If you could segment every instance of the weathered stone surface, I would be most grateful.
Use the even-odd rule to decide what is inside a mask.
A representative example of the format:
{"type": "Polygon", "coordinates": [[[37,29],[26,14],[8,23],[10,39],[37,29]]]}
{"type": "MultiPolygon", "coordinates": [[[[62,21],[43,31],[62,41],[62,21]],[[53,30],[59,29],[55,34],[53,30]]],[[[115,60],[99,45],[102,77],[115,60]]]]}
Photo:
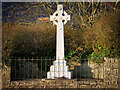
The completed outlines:
{"type": "Polygon", "coordinates": [[[4,66],[2,73],[2,88],[5,88],[10,86],[10,74],[11,68],[7,66],[4,66]]]}
{"type": "Polygon", "coordinates": [[[114,63],[113,65],[113,69],[118,69],[118,63],[114,63]]]}
{"type": "Polygon", "coordinates": [[[104,76],[104,83],[105,87],[112,88],[117,88],[117,87],[118,83],[117,85],[118,80],[117,76],[118,78],[118,62],[117,64],[118,60],[114,58],[104,58],[107,63],[105,63],[105,67],[104,76]],[[109,70],[105,70],[108,69],[109,68],[109,70]]]}
{"type": "MultiPolygon", "coordinates": [[[[11,83],[11,87],[16,88],[14,87],[19,88],[29,88],[27,87],[32,88],[91,88],[94,87],[92,88],[104,87],[100,85],[97,85],[97,81],[95,80],[86,80],[82,81],[68,80],[48,80],[42,81],[41,79],[41,83],[39,79],[37,80],[32,80],[28,81],[24,84],[25,81],[14,81],[11,83]],[[48,84],[48,82],[50,83],[52,84],[48,84]],[[90,84],[91,82],[91,86],[90,84]]],[[[100,80],[99,82],[101,82],[100,80]]]]}
{"type": "Polygon", "coordinates": [[[91,84],[89,85],[96,85],[96,82],[94,81],[89,83],[91,84]]]}

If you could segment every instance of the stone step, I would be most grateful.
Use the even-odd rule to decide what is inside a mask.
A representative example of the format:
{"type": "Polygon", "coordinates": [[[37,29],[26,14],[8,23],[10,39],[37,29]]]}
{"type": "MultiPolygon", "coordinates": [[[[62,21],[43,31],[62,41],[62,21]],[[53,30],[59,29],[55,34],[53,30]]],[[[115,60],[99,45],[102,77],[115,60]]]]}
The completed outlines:
{"type": "Polygon", "coordinates": [[[51,79],[63,77],[63,76],[67,78],[67,79],[71,79],[71,72],[66,71],[64,72],[47,72],[47,78],[50,79],[51,77],[51,79]]]}
{"type": "Polygon", "coordinates": [[[66,66],[61,65],[61,66],[56,65],[52,65],[51,67],[50,65],[50,71],[52,72],[56,71],[55,72],[57,71],[62,72],[64,71],[65,72],[69,70],[68,66],[64,65],[66,66]]]}
{"type": "Polygon", "coordinates": [[[55,60],[57,61],[53,61],[53,65],[66,65],[66,61],[64,60],[55,60]]]}

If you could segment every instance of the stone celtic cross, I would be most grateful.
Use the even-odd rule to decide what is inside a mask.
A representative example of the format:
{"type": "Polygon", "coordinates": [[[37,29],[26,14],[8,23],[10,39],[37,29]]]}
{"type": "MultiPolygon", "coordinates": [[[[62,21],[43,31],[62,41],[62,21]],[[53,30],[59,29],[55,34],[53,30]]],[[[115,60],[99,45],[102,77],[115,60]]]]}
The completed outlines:
{"type": "Polygon", "coordinates": [[[52,15],[50,17],[50,21],[53,21],[54,24],[57,25],[57,29],[56,42],[56,61],[53,62],[54,66],[53,64],[50,68],[50,70],[51,71],[47,72],[47,78],[58,78],[63,76],[69,79],[71,78],[71,72],[68,71],[68,66],[66,64],[64,52],[64,25],[68,22],[66,21],[70,20],[70,15],[67,14],[63,9],[63,5],[61,4],[60,3],[57,7],[57,11],[52,15]]]}
{"type": "Polygon", "coordinates": [[[68,22],[66,21],[70,20],[70,15],[66,15],[68,14],[63,10],[63,7],[61,3],[59,6],[58,4],[57,11],[51,16],[50,17],[50,21],[53,21],[54,24],[57,25],[57,40],[55,41],[57,41],[56,45],[57,43],[56,52],[56,60],[59,60],[57,59],[62,60],[64,59],[64,25],[68,22]]]}

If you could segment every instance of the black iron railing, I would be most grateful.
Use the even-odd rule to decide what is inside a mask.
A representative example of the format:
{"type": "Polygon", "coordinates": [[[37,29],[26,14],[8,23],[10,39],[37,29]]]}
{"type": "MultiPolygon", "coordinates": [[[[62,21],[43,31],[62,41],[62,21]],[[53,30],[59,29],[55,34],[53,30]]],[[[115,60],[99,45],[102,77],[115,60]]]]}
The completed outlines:
{"type": "MultiPolygon", "coordinates": [[[[20,59],[9,59],[9,64],[11,68],[11,81],[18,80],[35,79],[40,79],[47,78],[47,72],[50,71],[50,66],[53,65],[53,61],[55,61],[55,59],[48,58],[50,59],[44,58],[42,58],[38,59],[40,58],[34,59],[35,58],[29,59],[30,58],[26,59],[27,58],[22,59],[18,58],[20,59]]],[[[67,65],[69,66],[69,71],[71,71],[71,79],[78,79],[76,80],[85,79],[90,79],[94,78],[99,79],[103,79],[104,75],[104,67],[103,63],[102,65],[98,64],[97,67],[95,63],[92,63],[92,64],[86,59],[80,59],[76,61],[72,61],[66,60],[68,61],[67,65]],[[100,69],[103,72],[101,76],[100,69]]]]}

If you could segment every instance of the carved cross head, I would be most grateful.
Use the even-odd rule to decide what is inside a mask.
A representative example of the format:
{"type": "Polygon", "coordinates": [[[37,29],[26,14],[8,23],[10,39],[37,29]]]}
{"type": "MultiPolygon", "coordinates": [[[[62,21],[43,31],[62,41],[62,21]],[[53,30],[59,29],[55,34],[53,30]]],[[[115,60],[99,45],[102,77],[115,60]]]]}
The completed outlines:
{"type": "Polygon", "coordinates": [[[57,11],[54,11],[56,12],[52,15],[50,15],[50,21],[53,21],[54,24],[57,25],[61,22],[65,25],[66,24],[69,19],[70,21],[70,15],[67,14],[63,9],[63,5],[61,4],[60,3],[57,7],[57,11]]]}

